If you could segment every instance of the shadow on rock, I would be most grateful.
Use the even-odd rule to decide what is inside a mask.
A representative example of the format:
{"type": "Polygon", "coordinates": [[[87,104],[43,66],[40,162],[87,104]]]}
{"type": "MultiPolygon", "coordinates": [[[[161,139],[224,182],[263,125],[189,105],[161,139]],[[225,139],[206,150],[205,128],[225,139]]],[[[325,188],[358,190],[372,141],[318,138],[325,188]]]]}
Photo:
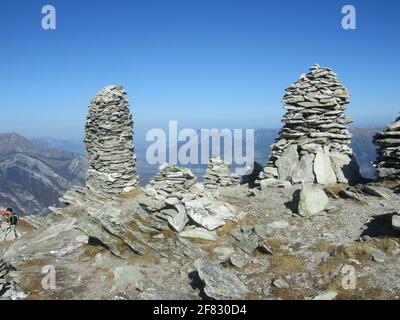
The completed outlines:
{"type": "Polygon", "coordinates": [[[191,286],[193,290],[199,290],[199,295],[202,300],[210,300],[210,298],[205,295],[204,290],[205,286],[204,282],[200,279],[198,271],[194,270],[196,271],[193,271],[188,274],[188,278],[191,280],[190,285],[191,286]]]}
{"type": "Polygon", "coordinates": [[[394,230],[392,226],[392,218],[395,213],[385,213],[387,214],[377,215],[372,217],[371,221],[370,221],[366,224],[367,228],[362,232],[361,237],[364,236],[376,237],[383,236],[394,236],[392,237],[398,236],[398,231],[394,230]]]}
{"type": "Polygon", "coordinates": [[[296,190],[293,194],[293,196],[292,200],[284,203],[285,207],[292,211],[292,213],[298,214],[298,206],[300,198],[300,194],[301,190],[296,190]]]}
{"type": "Polygon", "coordinates": [[[259,176],[260,172],[264,171],[263,170],[263,166],[257,162],[255,161],[253,165],[253,170],[247,174],[243,175],[242,178],[241,184],[248,184],[249,188],[253,188],[257,187],[257,182],[256,182],[259,176]]]}

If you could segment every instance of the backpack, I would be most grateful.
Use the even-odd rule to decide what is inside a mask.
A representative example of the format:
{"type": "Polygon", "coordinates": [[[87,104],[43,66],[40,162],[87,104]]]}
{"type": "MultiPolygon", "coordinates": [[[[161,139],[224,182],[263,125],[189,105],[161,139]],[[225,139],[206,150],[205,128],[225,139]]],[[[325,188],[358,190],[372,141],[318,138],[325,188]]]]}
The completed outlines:
{"type": "Polygon", "coordinates": [[[14,214],[12,209],[11,208],[5,209],[7,210],[0,209],[0,225],[4,223],[10,224],[11,225],[15,225],[17,224],[19,220],[19,216],[16,214],[14,214]]]}

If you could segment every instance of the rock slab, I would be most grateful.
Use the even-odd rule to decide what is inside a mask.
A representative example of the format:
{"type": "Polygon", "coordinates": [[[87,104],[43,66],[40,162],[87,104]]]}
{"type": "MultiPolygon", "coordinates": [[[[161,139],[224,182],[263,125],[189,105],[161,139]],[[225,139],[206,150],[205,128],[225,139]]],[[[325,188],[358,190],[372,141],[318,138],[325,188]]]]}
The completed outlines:
{"type": "Polygon", "coordinates": [[[199,259],[195,261],[195,266],[198,272],[200,279],[205,283],[204,292],[209,298],[218,299],[239,299],[244,298],[247,293],[249,292],[247,288],[239,279],[234,273],[215,264],[204,259],[199,259]]]}

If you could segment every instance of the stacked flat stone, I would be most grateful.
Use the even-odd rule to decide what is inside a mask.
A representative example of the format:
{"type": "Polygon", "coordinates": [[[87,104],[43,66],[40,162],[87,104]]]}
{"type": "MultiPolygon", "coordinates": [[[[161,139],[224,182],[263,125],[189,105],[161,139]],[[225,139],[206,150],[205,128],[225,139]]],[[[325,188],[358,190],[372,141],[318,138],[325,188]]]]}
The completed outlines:
{"type": "Polygon", "coordinates": [[[345,105],[349,103],[349,93],[339,80],[334,72],[329,68],[321,67],[316,64],[311,67],[309,73],[301,75],[299,79],[287,89],[283,101],[284,106],[287,110],[282,121],[284,125],[276,141],[272,146],[268,161],[264,169],[260,174],[260,182],[268,183],[268,181],[275,180],[289,181],[295,183],[306,181],[316,182],[322,184],[347,183],[359,179],[359,169],[352,150],[349,146],[351,142],[351,134],[346,127],[351,121],[344,113],[345,105]]]}
{"type": "Polygon", "coordinates": [[[164,200],[170,204],[175,204],[178,200],[182,199],[185,194],[189,193],[189,188],[197,183],[197,179],[191,171],[190,169],[184,168],[179,168],[173,164],[162,164],[159,169],[159,171],[149,184],[145,189],[145,194],[155,197],[160,200],[164,200]]]}
{"type": "Polygon", "coordinates": [[[180,168],[173,164],[162,164],[159,169],[159,171],[150,183],[143,189],[144,195],[139,201],[140,205],[148,212],[153,214],[153,218],[158,219],[158,224],[167,223],[171,228],[177,232],[181,232],[189,221],[184,203],[196,197],[195,195],[190,193],[190,188],[197,183],[197,179],[193,174],[190,169],[180,168]]]}
{"type": "Polygon", "coordinates": [[[210,193],[204,193],[204,185],[198,184],[196,178],[189,169],[183,168],[179,168],[172,164],[162,164],[160,168],[159,172],[147,186],[143,189],[143,193],[139,197],[138,203],[149,215],[152,218],[151,223],[160,230],[168,227],[177,232],[182,237],[206,239],[207,240],[216,240],[217,236],[214,230],[222,226],[228,221],[237,221],[244,217],[245,213],[236,211],[231,205],[217,199],[210,193]]]}
{"type": "Polygon", "coordinates": [[[126,94],[123,87],[111,85],[101,90],[92,100],[89,109],[85,132],[85,143],[88,156],[89,166],[87,177],[87,187],[91,190],[98,193],[109,195],[118,194],[129,191],[138,186],[139,181],[136,171],[136,158],[134,153],[133,136],[133,125],[132,116],[128,108],[128,102],[126,98],[126,94]]]}
{"type": "Polygon", "coordinates": [[[234,186],[240,184],[240,178],[235,174],[231,171],[229,163],[223,160],[218,157],[214,157],[210,159],[206,173],[204,177],[204,184],[206,188],[211,189],[216,189],[219,187],[234,186]]]}
{"type": "Polygon", "coordinates": [[[374,143],[378,146],[377,155],[377,159],[374,164],[375,165],[377,174],[379,178],[390,179],[400,179],[400,116],[395,121],[388,125],[384,130],[384,131],[376,134],[373,139],[374,143]]]}

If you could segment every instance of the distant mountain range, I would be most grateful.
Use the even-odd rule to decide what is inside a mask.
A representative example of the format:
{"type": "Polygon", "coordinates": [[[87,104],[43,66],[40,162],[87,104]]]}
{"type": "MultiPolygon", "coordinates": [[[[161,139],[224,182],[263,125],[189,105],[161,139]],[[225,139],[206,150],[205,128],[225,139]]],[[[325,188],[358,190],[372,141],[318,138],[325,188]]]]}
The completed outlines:
{"type": "Polygon", "coordinates": [[[66,140],[56,139],[48,137],[43,137],[39,138],[33,139],[34,142],[36,142],[41,145],[49,148],[67,151],[81,155],[85,155],[85,151],[84,144],[79,140],[66,140]]]}
{"type": "Polygon", "coordinates": [[[84,157],[78,154],[68,151],[48,147],[14,133],[0,135],[0,206],[8,207],[12,207],[15,211],[26,214],[47,214],[49,206],[59,205],[58,199],[73,185],[84,185],[87,167],[87,163],[84,157]]]}
{"type": "MultiPolygon", "coordinates": [[[[30,140],[15,133],[8,134],[0,134],[0,206],[15,208],[19,212],[32,214],[33,213],[44,214],[48,212],[48,206],[59,205],[58,199],[73,185],[84,185],[87,167],[87,162],[84,156],[84,143],[79,141],[59,140],[51,138],[41,138],[30,140]]],[[[356,155],[363,177],[374,178],[375,171],[371,164],[376,156],[376,150],[372,142],[373,134],[382,128],[350,128],[353,135],[352,147],[356,155]]],[[[278,135],[278,129],[255,129],[255,161],[261,164],[266,162],[270,146],[278,135]]],[[[148,145],[138,143],[136,149],[138,171],[142,185],[146,185],[158,171],[158,165],[149,165],[146,160],[146,149],[148,145]]],[[[201,181],[207,166],[203,165],[189,165],[188,167],[198,176],[201,181]]]]}

